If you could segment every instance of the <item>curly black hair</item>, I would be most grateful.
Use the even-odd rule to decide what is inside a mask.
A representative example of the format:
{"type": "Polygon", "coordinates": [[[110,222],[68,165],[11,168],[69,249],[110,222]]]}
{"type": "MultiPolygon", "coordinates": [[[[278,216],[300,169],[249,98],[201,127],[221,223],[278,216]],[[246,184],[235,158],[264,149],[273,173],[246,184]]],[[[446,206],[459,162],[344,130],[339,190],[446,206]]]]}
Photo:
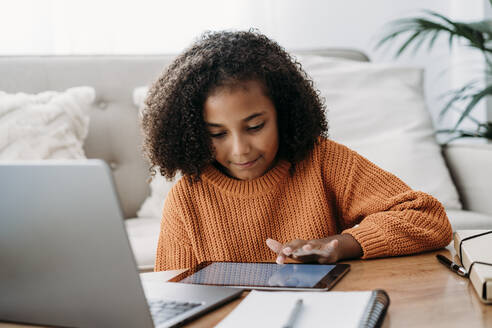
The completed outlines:
{"type": "Polygon", "coordinates": [[[266,95],[271,99],[277,111],[279,138],[278,158],[290,161],[293,174],[295,164],[303,160],[314,147],[319,136],[327,136],[328,127],[324,113],[325,107],[324,100],[313,86],[313,82],[304,71],[299,63],[278,44],[256,30],[247,31],[230,31],[206,32],[189,48],[176,58],[151,87],[145,102],[141,125],[144,138],[143,150],[151,165],[151,173],[155,175],[155,168],[159,169],[162,175],[170,180],[179,171],[193,180],[199,180],[202,169],[214,162],[214,151],[210,137],[203,118],[203,107],[206,99],[217,87],[230,86],[253,80],[260,82],[265,88],[266,95]]]}

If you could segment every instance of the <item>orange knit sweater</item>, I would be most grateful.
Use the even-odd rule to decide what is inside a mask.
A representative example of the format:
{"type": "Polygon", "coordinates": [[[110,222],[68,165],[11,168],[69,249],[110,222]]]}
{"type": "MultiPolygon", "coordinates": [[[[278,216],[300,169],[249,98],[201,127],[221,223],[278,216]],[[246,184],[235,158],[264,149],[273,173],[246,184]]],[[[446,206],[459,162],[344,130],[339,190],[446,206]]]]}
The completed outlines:
{"type": "Polygon", "coordinates": [[[351,234],[362,246],[364,258],[391,256],[408,254],[445,247],[452,239],[452,230],[442,205],[430,195],[411,189],[397,177],[385,171],[350,149],[330,140],[321,137],[318,143],[308,157],[296,166],[294,176],[289,173],[290,163],[280,160],[275,167],[259,178],[249,181],[231,179],[212,166],[204,170],[201,181],[193,183],[183,178],[170,190],[164,205],[155,266],[156,271],[190,267],[202,261],[275,261],[276,255],[267,247],[265,240],[270,237],[283,243],[296,239],[317,239],[340,233],[351,234]]]}

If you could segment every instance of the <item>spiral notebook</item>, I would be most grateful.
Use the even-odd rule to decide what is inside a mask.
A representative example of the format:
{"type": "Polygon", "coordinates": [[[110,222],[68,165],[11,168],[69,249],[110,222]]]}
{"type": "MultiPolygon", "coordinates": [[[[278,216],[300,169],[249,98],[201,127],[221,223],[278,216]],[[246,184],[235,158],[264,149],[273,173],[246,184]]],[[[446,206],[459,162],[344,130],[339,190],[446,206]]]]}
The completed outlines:
{"type": "Polygon", "coordinates": [[[217,327],[223,328],[232,327],[236,328],[245,327],[283,327],[288,321],[291,311],[298,300],[302,298],[302,305],[294,324],[295,328],[324,326],[337,327],[380,327],[383,321],[390,302],[389,297],[384,290],[340,292],[278,292],[253,290],[217,327]]]}

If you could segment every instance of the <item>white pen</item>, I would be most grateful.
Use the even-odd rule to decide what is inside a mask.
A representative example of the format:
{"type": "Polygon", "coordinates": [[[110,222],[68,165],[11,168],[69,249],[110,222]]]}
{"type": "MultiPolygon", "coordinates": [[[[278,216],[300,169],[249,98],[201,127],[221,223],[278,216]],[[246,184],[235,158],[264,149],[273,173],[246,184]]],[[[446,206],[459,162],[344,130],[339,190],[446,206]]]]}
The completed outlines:
{"type": "Polygon", "coordinates": [[[299,314],[303,304],[303,300],[302,299],[298,299],[295,304],[286,323],[284,324],[282,328],[293,328],[294,326],[294,324],[299,314]]]}

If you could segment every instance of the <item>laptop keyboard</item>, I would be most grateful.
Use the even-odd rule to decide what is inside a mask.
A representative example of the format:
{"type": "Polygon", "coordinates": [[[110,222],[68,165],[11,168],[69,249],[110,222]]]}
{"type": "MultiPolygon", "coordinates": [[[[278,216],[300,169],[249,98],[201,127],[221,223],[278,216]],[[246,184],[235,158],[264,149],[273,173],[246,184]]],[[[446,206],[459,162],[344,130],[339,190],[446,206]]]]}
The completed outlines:
{"type": "Polygon", "coordinates": [[[181,302],[177,301],[161,300],[149,300],[148,302],[153,319],[156,326],[157,326],[179,315],[196,307],[201,305],[201,303],[181,302]]]}

